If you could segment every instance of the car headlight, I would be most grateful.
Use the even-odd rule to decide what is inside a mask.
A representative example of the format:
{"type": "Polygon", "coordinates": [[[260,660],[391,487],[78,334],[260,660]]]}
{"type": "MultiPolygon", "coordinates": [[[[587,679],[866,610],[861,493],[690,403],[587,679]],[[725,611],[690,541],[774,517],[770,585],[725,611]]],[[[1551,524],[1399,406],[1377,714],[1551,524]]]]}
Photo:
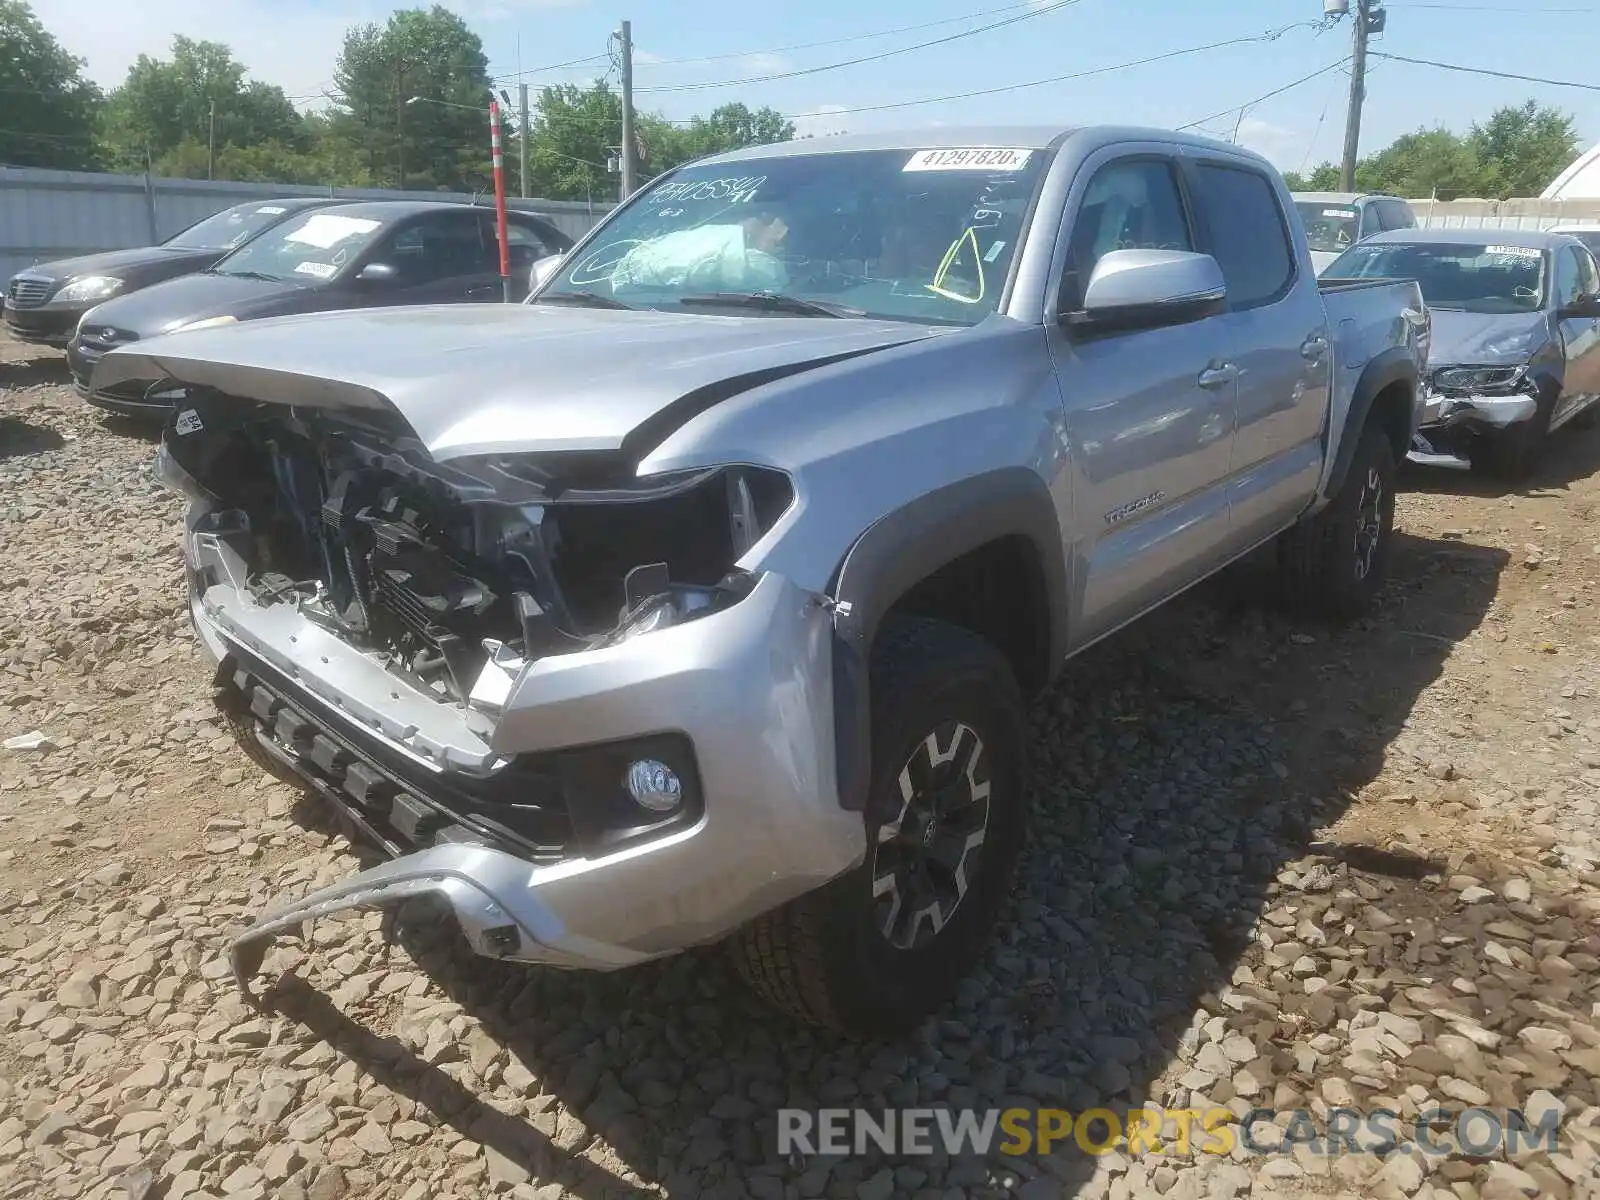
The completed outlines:
{"type": "Polygon", "coordinates": [[[121,289],[125,282],[121,279],[105,276],[87,276],[72,281],[58,291],[54,297],[55,301],[98,301],[109,297],[121,289]]]}
{"type": "Polygon", "coordinates": [[[1527,368],[1522,365],[1510,366],[1482,367],[1463,366],[1442,368],[1435,373],[1432,380],[1434,389],[1441,392],[1458,393],[1464,392],[1501,393],[1517,390],[1525,378],[1527,368]]]}
{"type": "Polygon", "coordinates": [[[231,315],[220,315],[185,323],[181,323],[170,327],[164,332],[173,333],[196,330],[204,328],[222,326],[237,323],[238,318],[231,315]]]}

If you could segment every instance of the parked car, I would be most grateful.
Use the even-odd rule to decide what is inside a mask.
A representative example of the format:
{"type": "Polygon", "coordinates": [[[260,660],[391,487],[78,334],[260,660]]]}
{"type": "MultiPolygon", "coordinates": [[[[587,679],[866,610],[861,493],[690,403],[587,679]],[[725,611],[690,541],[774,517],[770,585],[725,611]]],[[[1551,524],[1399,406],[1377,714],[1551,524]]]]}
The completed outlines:
{"type": "Polygon", "coordinates": [[[1327,192],[1298,192],[1293,194],[1295,207],[1305,227],[1314,265],[1319,274],[1346,249],[1382,231],[1412,229],[1418,224],[1408,203],[1401,198],[1382,194],[1327,192]]]}
{"type": "MultiPolygon", "coordinates": [[[[113,391],[90,388],[92,368],[108,349],[181,328],[226,325],[272,316],[350,308],[457,302],[496,302],[504,299],[495,214],[490,210],[451,201],[382,201],[344,204],[335,211],[313,210],[281,224],[224,257],[210,269],[101,304],[84,315],[67,353],[76,388],[90,403],[123,415],[163,418],[182,395],[160,376],[122,381],[113,391]]],[[[525,296],[533,262],[571,247],[571,239],[543,217],[514,210],[507,214],[513,300],[525,296]]]]}
{"type": "Polygon", "coordinates": [[[1526,476],[1536,462],[1549,433],[1587,413],[1600,397],[1600,271],[1592,254],[1579,240],[1559,232],[1458,228],[1383,233],[1343,254],[1324,274],[1325,279],[1413,278],[1418,280],[1433,318],[1428,402],[1411,458],[1420,463],[1461,468],[1472,466],[1511,478],[1526,476]]]}
{"type": "Polygon", "coordinates": [[[395,861],[275,908],[233,943],[235,970],[246,989],[268,941],[313,916],[422,898],[445,904],[478,952],[524,962],[609,970],[729,937],[755,986],[797,1015],[862,1034],[907,1026],[942,1003],[980,954],[1012,881],[1025,830],[1024,705],[1074,654],[1257,547],[1276,542],[1287,592],[1322,613],[1365,613],[1383,585],[1398,463],[1416,426],[1426,316],[1414,282],[1319,286],[1285,185],[1264,158],[1227,144],[1154,130],[944,128],[788,142],[706,158],[663,175],[609,216],[525,305],[338,313],[187,332],[116,348],[94,368],[97,391],[162,374],[195,391],[163,434],[160,473],[190,499],[184,534],[193,619],[236,736],[258,763],[312,788],[395,861]]]}
{"type": "Polygon", "coordinates": [[[225,255],[277,225],[309,209],[326,207],[340,202],[324,197],[256,200],[217,212],[158,244],[106,252],[37,264],[11,276],[4,299],[3,317],[7,330],[20,341],[65,348],[85,311],[114,296],[124,296],[151,285],[208,268],[225,255]]]}

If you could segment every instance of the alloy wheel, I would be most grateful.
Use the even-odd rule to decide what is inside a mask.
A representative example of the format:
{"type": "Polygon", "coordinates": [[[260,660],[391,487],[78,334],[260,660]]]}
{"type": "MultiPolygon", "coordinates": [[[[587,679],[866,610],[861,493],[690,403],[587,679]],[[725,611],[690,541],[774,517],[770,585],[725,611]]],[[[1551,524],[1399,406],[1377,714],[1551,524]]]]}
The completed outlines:
{"type": "Polygon", "coordinates": [[[1356,578],[1365,580],[1372,569],[1383,533],[1383,511],[1384,491],[1383,480],[1376,466],[1369,468],[1357,502],[1357,516],[1354,540],[1356,578]]]}

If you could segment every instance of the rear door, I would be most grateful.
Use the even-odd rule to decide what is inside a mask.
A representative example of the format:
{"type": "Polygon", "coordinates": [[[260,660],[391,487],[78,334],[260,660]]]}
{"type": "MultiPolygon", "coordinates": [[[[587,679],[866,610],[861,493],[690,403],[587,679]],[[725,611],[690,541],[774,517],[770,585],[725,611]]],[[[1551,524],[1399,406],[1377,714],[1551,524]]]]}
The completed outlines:
{"type": "MultiPolygon", "coordinates": [[[[1594,394],[1600,391],[1600,322],[1591,317],[1558,318],[1557,323],[1565,357],[1564,387],[1552,417],[1552,423],[1559,423],[1589,403],[1594,394]]],[[[1600,282],[1593,257],[1585,251],[1569,245],[1560,248],[1556,253],[1555,288],[1551,304],[1557,312],[1565,305],[1589,295],[1600,294],[1600,282]]]]}
{"type": "MultiPolygon", "coordinates": [[[[1235,404],[1234,380],[1222,363],[1220,317],[1180,325],[1094,334],[1070,331],[1052,319],[1046,330],[1063,398],[1066,440],[1074,462],[1072,525],[1064,531],[1074,567],[1075,607],[1068,633],[1074,647],[1104,635],[1222,564],[1227,538],[1226,482],[1235,404]]],[[[1058,243],[1063,269],[1051,312],[1072,312],[1080,306],[1084,288],[1101,256],[1115,249],[1196,249],[1197,237],[1171,146],[1150,143],[1112,146],[1089,157],[1068,199],[1058,243]]]]}
{"type": "Polygon", "coordinates": [[[1230,549],[1240,552],[1290,524],[1314,494],[1322,463],[1324,426],[1329,407],[1331,351],[1326,312],[1313,277],[1302,273],[1291,222],[1274,179],[1252,160],[1228,158],[1201,152],[1188,163],[1208,250],[1220,262],[1228,288],[1228,313],[1218,320],[1224,340],[1220,348],[1238,371],[1237,423],[1229,469],[1230,549]]]}

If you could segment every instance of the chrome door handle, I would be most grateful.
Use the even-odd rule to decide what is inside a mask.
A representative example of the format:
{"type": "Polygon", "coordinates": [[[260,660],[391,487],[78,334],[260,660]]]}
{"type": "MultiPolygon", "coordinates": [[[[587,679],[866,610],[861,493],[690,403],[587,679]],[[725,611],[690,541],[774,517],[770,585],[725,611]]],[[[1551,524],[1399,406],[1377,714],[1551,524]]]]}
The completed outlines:
{"type": "Polygon", "coordinates": [[[1303,357],[1310,362],[1318,362],[1325,356],[1329,345],[1328,340],[1323,336],[1319,334],[1308,338],[1301,344],[1300,351],[1303,357]]]}
{"type": "Polygon", "coordinates": [[[1229,363],[1222,363],[1214,366],[1210,366],[1200,372],[1197,378],[1198,385],[1203,389],[1214,390],[1236,381],[1240,373],[1236,365],[1229,363]]]}

